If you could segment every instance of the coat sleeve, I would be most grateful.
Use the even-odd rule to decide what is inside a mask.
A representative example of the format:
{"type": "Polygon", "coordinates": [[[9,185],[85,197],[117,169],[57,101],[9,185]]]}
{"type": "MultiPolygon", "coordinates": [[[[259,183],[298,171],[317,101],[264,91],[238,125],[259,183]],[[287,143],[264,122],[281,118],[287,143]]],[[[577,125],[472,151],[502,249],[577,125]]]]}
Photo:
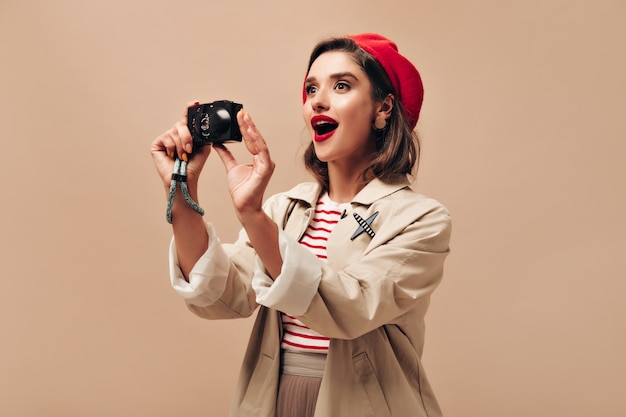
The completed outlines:
{"type": "MultiPolygon", "coordinates": [[[[256,295],[252,287],[251,283],[255,268],[255,261],[256,253],[251,246],[244,230],[240,231],[239,236],[235,243],[221,243],[212,223],[207,221],[206,225],[209,238],[209,248],[196,263],[189,274],[189,282],[185,279],[178,265],[175,242],[172,238],[169,253],[170,277],[172,287],[184,299],[187,306],[193,313],[203,318],[212,319],[222,319],[246,317],[250,316],[259,305],[256,301],[256,295]]],[[[270,198],[264,205],[264,210],[276,217],[274,221],[282,221],[288,208],[289,201],[277,195],[270,198]]]]}
{"type": "Polygon", "coordinates": [[[335,270],[331,265],[301,254],[298,260],[286,262],[289,252],[284,252],[285,265],[305,262],[310,264],[306,275],[301,268],[295,275],[285,267],[275,282],[268,281],[257,269],[253,285],[257,294],[257,301],[266,306],[280,310],[295,316],[312,329],[328,337],[342,339],[354,339],[385,324],[395,323],[408,313],[418,310],[422,316],[427,310],[429,296],[441,281],[444,260],[449,252],[449,244],[451,225],[450,216],[444,206],[430,199],[424,208],[407,208],[416,212],[412,218],[404,213],[388,217],[392,223],[398,218],[404,219],[401,227],[387,227],[391,234],[383,237],[385,231],[381,229],[378,243],[341,269],[335,270]],[[272,294],[263,293],[259,287],[272,294]]]}
{"type": "Polygon", "coordinates": [[[206,223],[210,239],[209,248],[196,263],[190,272],[188,283],[184,278],[178,265],[174,238],[170,246],[170,279],[173,288],[184,300],[188,308],[195,314],[203,318],[212,319],[221,319],[247,317],[251,315],[258,305],[255,301],[255,295],[250,284],[253,272],[254,258],[255,254],[253,249],[246,244],[246,239],[242,232],[236,244],[222,244],[217,237],[212,223],[206,223]]]}

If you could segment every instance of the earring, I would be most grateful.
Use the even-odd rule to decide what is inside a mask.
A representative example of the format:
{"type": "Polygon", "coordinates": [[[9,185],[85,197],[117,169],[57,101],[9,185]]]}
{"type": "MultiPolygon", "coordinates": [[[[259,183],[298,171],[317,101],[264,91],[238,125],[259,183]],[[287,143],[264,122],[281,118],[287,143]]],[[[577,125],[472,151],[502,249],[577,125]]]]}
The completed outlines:
{"type": "Polygon", "coordinates": [[[374,127],[376,131],[384,131],[387,126],[387,122],[385,118],[377,118],[374,123],[374,127]]]}
{"type": "Polygon", "coordinates": [[[385,118],[381,117],[382,118],[376,118],[373,125],[373,132],[375,133],[377,146],[382,146],[389,126],[385,118]]]}

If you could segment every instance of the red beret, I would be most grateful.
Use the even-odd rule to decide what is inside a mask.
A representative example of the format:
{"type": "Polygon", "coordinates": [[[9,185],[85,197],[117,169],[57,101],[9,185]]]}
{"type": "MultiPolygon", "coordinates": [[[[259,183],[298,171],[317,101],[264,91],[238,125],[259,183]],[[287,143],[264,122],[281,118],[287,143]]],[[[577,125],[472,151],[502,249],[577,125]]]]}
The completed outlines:
{"type": "Polygon", "coordinates": [[[372,33],[365,33],[346,36],[355,41],[359,47],[372,55],[383,67],[391,81],[396,93],[396,98],[399,98],[405,110],[406,115],[411,128],[415,128],[418,120],[424,93],[422,81],[419,72],[411,62],[399,53],[397,45],[392,41],[380,35],[372,33]]]}

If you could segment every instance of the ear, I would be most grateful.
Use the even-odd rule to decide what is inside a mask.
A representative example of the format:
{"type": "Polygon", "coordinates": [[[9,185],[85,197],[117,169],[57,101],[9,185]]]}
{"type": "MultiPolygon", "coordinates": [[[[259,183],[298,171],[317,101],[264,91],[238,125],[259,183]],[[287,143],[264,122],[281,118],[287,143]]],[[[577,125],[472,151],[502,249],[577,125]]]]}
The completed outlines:
{"type": "Polygon", "coordinates": [[[389,93],[381,102],[379,102],[376,108],[375,119],[381,119],[387,120],[391,115],[394,103],[395,98],[394,98],[393,94],[389,93]]]}

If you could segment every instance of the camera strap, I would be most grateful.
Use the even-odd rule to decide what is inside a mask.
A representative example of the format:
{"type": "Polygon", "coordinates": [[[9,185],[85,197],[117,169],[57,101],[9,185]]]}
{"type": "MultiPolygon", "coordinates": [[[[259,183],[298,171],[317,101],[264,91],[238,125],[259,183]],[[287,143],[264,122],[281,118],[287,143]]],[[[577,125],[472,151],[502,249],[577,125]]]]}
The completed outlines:
{"type": "Polygon", "coordinates": [[[172,210],[177,184],[180,182],[181,191],[185,200],[191,208],[192,208],[202,216],[204,215],[204,211],[191,197],[188,190],[187,181],[187,163],[177,157],[175,161],[170,185],[166,215],[168,223],[172,224],[172,210]]]}

